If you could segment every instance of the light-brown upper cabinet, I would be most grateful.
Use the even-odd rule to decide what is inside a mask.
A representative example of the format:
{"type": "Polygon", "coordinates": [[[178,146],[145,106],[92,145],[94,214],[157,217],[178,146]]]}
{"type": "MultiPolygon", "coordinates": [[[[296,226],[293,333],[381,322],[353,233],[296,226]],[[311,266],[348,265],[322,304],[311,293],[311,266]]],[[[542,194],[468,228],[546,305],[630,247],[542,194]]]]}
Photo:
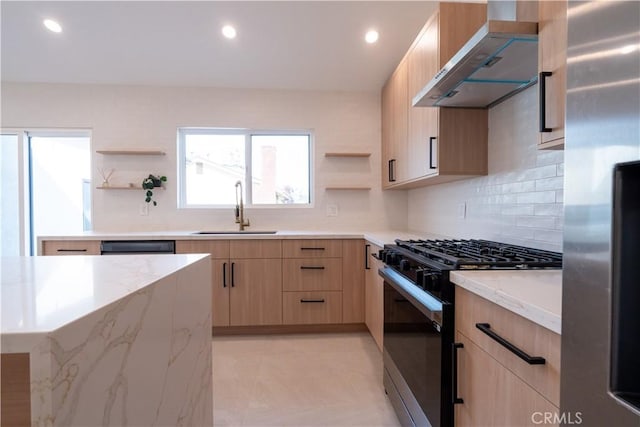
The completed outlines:
{"type": "Polygon", "coordinates": [[[382,96],[382,142],[383,164],[383,188],[405,189],[461,179],[472,176],[487,174],[487,110],[481,109],[422,107],[412,107],[412,99],[435,75],[486,21],[486,4],[440,3],[437,9],[429,19],[400,64],[383,89],[382,96]],[[402,85],[403,77],[406,82],[406,89],[402,85]]]}
{"type": "Polygon", "coordinates": [[[566,89],[566,61],[567,39],[567,0],[555,1],[540,1],[538,6],[539,30],[538,64],[539,70],[540,112],[539,124],[540,130],[539,149],[562,149],[564,145],[564,132],[566,89]]]}
{"type": "Polygon", "coordinates": [[[398,66],[385,85],[382,90],[381,102],[382,118],[382,188],[389,188],[407,179],[407,134],[408,128],[407,123],[408,108],[407,61],[403,60],[398,66]]]}

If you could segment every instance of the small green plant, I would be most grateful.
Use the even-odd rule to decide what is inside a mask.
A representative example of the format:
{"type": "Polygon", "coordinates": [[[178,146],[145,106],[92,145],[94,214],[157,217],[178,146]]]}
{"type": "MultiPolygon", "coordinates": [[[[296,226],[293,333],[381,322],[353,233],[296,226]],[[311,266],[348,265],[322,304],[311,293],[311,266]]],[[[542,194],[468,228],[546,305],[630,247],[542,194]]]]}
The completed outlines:
{"type": "Polygon", "coordinates": [[[142,187],[145,191],[145,202],[150,203],[152,202],[154,206],[157,206],[157,202],[153,198],[153,189],[157,187],[162,187],[162,183],[167,181],[167,176],[156,176],[151,174],[142,181],[142,187]]]}

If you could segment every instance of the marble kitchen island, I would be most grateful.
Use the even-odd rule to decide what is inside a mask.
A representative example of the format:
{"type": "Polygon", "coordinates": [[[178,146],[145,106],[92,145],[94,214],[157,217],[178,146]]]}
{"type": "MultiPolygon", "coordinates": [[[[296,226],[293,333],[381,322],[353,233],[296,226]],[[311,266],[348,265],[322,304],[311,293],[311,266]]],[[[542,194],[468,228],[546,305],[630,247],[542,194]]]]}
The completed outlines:
{"type": "Polygon", "coordinates": [[[2,425],[65,426],[111,425],[116,426],[176,426],[180,425],[201,426],[212,425],[211,320],[211,264],[207,255],[122,255],[118,256],[30,257],[1,258],[1,275],[2,425]]]}

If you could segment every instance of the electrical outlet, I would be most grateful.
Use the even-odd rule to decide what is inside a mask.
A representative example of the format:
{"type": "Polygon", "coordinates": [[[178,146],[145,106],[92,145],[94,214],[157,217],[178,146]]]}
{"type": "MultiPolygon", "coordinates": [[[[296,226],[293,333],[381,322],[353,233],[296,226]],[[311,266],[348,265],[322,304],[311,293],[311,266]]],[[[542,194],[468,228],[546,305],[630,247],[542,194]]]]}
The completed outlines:
{"type": "Polygon", "coordinates": [[[338,215],[338,206],[336,205],[327,205],[326,210],[326,215],[329,217],[337,217],[338,215]]]}
{"type": "Polygon", "coordinates": [[[466,217],[466,202],[465,202],[458,204],[457,211],[457,215],[458,219],[465,219],[466,217]]]}
{"type": "Polygon", "coordinates": [[[148,203],[141,203],[139,206],[139,215],[144,216],[148,216],[148,203]]]}

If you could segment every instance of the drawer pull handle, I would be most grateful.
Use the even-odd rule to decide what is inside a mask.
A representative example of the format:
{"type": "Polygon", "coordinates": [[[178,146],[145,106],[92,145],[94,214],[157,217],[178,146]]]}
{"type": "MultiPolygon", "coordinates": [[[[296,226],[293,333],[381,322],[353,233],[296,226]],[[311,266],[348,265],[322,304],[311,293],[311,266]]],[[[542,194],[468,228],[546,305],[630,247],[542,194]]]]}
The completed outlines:
{"type": "Polygon", "coordinates": [[[323,270],[326,268],[323,266],[301,266],[300,269],[303,270],[323,270]]]}
{"type": "Polygon", "coordinates": [[[85,249],[57,249],[57,252],[87,252],[87,251],[86,247],[85,249]]]}
{"type": "Polygon", "coordinates": [[[476,323],[475,326],[491,338],[513,353],[526,362],[531,365],[538,365],[545,364],[546,360],[542,357],[530,356],[526,353],[502,337],[497,334],[491,329],[490,324],[486,323],[476,323]]]}
{"type": "Polygon", "coordinates": [[[314,250],[323,251],[326,249],[323,247],[302,247],[299,249],[304,250],[314,250]]]}
{"type": "Polygon", "coordinates": [[[300,299],[300,302],[303,303],[323,303],[326,301],[323,299],[300,299]]]}

